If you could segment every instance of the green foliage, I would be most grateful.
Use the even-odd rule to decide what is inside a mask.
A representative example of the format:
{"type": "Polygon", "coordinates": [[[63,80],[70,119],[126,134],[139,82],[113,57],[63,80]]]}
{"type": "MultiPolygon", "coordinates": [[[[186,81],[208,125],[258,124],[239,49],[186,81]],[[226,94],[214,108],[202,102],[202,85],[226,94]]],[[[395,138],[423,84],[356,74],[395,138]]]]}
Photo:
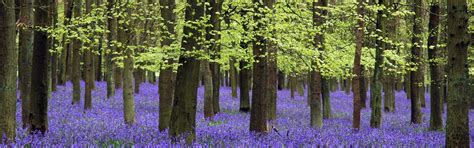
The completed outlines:
{"type": "MultiPolygon", "coordinates": [[[[248,0],[224,1],[220,21],[222,30],[207,32],[206,27],[213,27],[207,23],[211,16],[206,15],[197,21],[184,21],[184,11],[187,6],[185,2],[178,1],[174,11],[177,16],[175,26],[176,34],[168,33],[161,14],[159,4],[150,4],[138,2],[117,3],[111,10],[107,8],[107,2],[99,6],[92,5],[92,12],[70,20],[61,20],[54,27],[37,29],[46,29],[60,44],[56,45],[52,52],[59,52],[64,49],[62,42],[70,43],[74,38],[80,40],[83,44],[82,50],[91,50],[96,54],[102,53],[115,55],[114,61],[121,65],[124,58],[124,51],[133,49],[136,68],[141,68],[153,71],[159,71],[170,66],[176,69],[180,65],[176,63],[169,65],[169,60],[177,61],[180,56],[189,56],[222,64],[222,70],[229,70],[230,58],[236,61],[259,62],[253,60],[252,43],[256,35],[260,35],[273,44],[278,48],[277,57],[279,70],[291,75],[304,74],[312,70],[319,70],[326,77],[352,77],[353,57],[355,50],[355,37],[354,33],[356,29],[365,29],[365,46],[362,51],[362,63],[366,74],[370,75],[374,65],[375,50],[374,45],[376,40],[380,40],[387,45],[384,55],[384,71],[393,74],[402,75],[409,71],[413,70],[412,66],[419,63],[410,63],[411,35],[411,28],[413,13],[408,4],[402,3],[387,6],[379,5],[365,5],[365,16],[360,16],[356,11],[356,1],[348,1],[327,7],[320,7],[329,12],[329,16],[324,16],[325,23],[316,26],[313,20],[312,3],[278,1],[273,8],[258,8],[257,5],[248,0]],[[206,52],[202,49],[191,52],[181,49],[182,38],[190,34],[183,34],[183,26],[199,29],[203,35],[198,40],[204,49],[209,49],[212,43],[216,43],[222,50],[206,52]],[[107,18],[118,18],[118,29],[127,32],[126,40],[122,42],[118,40],[108,41],[104,36],[108,33],[107,18]],[[385,30],[375,30],[375,15],[378,10],[382,10],[386,19],[396,23],[396,34],[387,34],[385,30]],[[322,34],[325,38],[321,47],[325,51],[318,51],[314,46],[314,38],[316,34],[322,34]],[[221,40],[206,40],[204,34],[221,35],[221,40]],[[161,46],[161,42],[167,38],[175,40],[170,46],[161,46]],[[361,19],[366,23],[365,28],[359,28],[355,23],[361,19]],[[107,43],[121,50],[108,49],[107,43]],[[256,15],[261,18],[259,22],[253,19],[256,15]],[[248,48],[241,48],[242,43],[248,44],[248,48]],[[258,24],[264,24],[262,28],[256,29],[258,24]],[[66,26],[62,21],[71,21],[66,26]],[[312,66],[311,62],[316,62],[316,66],[312,66]],[[264,14],[256,13],[255,9],[264,14]],[[101,48],[99,52],[99,44],[101,48]]],[[[474,33],[474,19],[471,15],[469,30],[474,33]]],[[[470,53],[470,62],[474,61],[474,52],[470,53]]],[[[440,39],[440,47],[444,47],[444,40],[440,39]]],[[[470,12],[474,9],[474,5],[469,5],[470,12]]],[[[439,63],[445,63],[445,59],[439,59],[439,63]]],[[[424,49],[434,48],[421,45],[424,49]]],[[[474,70],[471,65],[471,74],[474,74],[474,70]]],[[[425,31],[424,38],[429,32],[425,31]]],[[[237,67],[240,62],[235,62],[237,67]]],[[[60,13],[64,9],[60,7],[60,13]]],[[[204,4],[208,7],[209,3],[204,4]]]]}

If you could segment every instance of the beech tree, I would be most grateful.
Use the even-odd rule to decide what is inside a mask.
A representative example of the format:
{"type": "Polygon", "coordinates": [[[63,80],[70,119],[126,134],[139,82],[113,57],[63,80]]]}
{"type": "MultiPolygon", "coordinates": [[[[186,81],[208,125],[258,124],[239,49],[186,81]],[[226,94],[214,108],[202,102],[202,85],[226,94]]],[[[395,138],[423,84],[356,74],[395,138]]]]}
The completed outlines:
{"type": "MultiPolygon", "coordinates": [[[[178,63],[183,64],[178,69],[176,80],[176,87],[174,93],[173,107],[171,115],[169,136],[176,137],[180,136],[185,139],[186,139],[187,143],[191,143],[195,139],[196,125],[195,116],[196,118],[197,94],[197,90],[199,82],[199,70],[200,68],[199,61],[194,57],[181,56],[178,63]]],[[[202,35],[198,26],[184,26],[184,35],[182,45],[182,50],[193,52],[193,51],[202,49],[202,45],[198,44],[198,40],[202,35]]],[[[187,5],[185,12],[185,21],[199,21],[204,15],[204,6],[203,1],[187,0],[188,7],[187,5]]]]}
{"type": "MultiPolygon", "coordinates": [[[[50,55],[49,50],[52,46],[47,31],[35,30],[34,35],[33,56],[33,60],[31,82],[31,88],[30,92],[31,100],[30,124],[31,126],[30,131],[34,132],[38,131],[44,134],[48,129],[48,113],[49,85],[50,85],[48,73],[49,73],[50,55]]],[[[35,0],[34,5],[35,6],[34,21],[35,26],[41,27],[45,28],[51,25],[51,15],[49,15],[52,8],[50,1],[46,0],[35,0]]]]}
{"type": "Polygon", "coordinates": [[[0,5],[0,31],[2,34],[0,37],[0,104],[0,137],[3,144],[3,138],[10,140],[15,140],[16,132],[16,102],[17,98],[16,91],[17,86],[16,81],[16,74],[18,63],[16,62],[18,58],[18,53],[15,42],[16,41],[15,20],[15,0],[4,0],[0,5]]]}
{"type": "Polygon", "coordinates": [[[467,0],[447,0],[448,16],[447,32],[448,36],[447,40],[448,58],[448,84],[447,105],[446,138],[446,147],[470,147],[469,120],[469,113],[470,99],[468,94],[469,90],[468,81],[469,83],[468,66],[468,47],[470,43],[469,35],[467,30],[468,22],[467,0]]]}

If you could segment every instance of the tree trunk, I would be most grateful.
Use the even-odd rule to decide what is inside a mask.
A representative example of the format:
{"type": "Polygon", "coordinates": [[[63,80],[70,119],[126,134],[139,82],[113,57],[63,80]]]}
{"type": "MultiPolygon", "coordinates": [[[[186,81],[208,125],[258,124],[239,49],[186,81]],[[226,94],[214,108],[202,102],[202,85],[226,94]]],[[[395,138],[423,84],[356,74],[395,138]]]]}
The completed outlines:
{"type": "Polygon", "coordinates": [[[140,90],[140,86],[143,81],[143,71],[144,73],[143,69],[138,68],[136,69],[135,70],[133,74],[134,80],[134,92],[135,94],[139,94],[140,90]]]}
{"type": "Polygon", "coordinates": [[[268,62],[267,69],[268,73],[267,82],[268,83],[266,95],[268,102],[268,120],[274,120],[276,119],[277,101],[277,88],[278,84],[277,81],[278,81],[277,77],[278,73],[277,64],[277,53],[278,47],[273,43],[269,43],[268,50],[269,55],[267,57],[268,62]]]}
{"type": "MultiPolygon", "coordinates": [[[[175,85],[175,75],[173,71],[172,67],[167,67],[167,68],[160,70],[159,79],[159,93],[160,97],[159,102],[159,131],[163,131],[169,127],[172,110],[172,105],[174,97],[175,85]]],[[[161,7],[161,15],[165,21],[164,21],[168,32],[172,37],[176,34],[174,29],[176,20],[176,16],[173,12],[175,8],[175,0],[160,0],[160,5],[165,7],[161,7]]],[[[169,47],[174,42],[174,38],[162,36],[164,39],[162,43],[162,47],[169,47]]],[[[169,60],[169,65],[173,64],[173,60],[169,60]]]]}
{"type": "MultiPolygon", "coordinates": [[[[250,99],[249,95],[251,71],[250,72],[249,64],[246,60],[241,60],[239,64],[240,68],[239,82],[240,84],[240,105],[239,110],[240,112],[244,112],[246,113],[250,111],[250,99]]],[[[249,41],[241,41],[240,43],[240,47],[245,50],[248,50],[249,41]]],[[[248,23],[243,23],[245,24],[242,24],[244,32],[243,31],[243,36],[248,36],[248,23]]],[[[241,10],[239,14],[243,17],[247,16],[248,12],[249,11],[243,10],[241,10]]]]}
{"type": "MultiPolygon", "coordinates": [[[[73,93],[73,97],[72,104],[79,104],[80,102],[81,94],[80,96],[81,90],[80,83],[81,75],[81,71],[80,64],[81,58],[80,51],[82,44],[79,39],[73,39],[73,46],[72,69],[72,73],[73,93]]],[[[74,0],[74,18],[78,19],[81,15],[82,0],[74,0]]]]}
{"type": "Polygon", "coordinates": [[[406,94],[407,99],[410,99],[411,95],[411,82],[410,78],[411,80],[410,75],[411,75],[410,73],[412,72],[408,71],[406,75],[404,77],[404,86],[406,94]]]}
{"type": "Polygon", "coordinates": [[[293,100],[295,98],[295,94],[296,88],[295,89],[296,85],[296,78],[292,73],[290,76],[289,74],[289,79],[288,83],[290,84],[288,84],[290,88],[290,96],[293,100]]]}
{"type": "Polygon", "coordinates": [[[410,95],[411,103],[411,123],[418,124],[422,122],[421,103],[422,96],[420,96],[420,91],[423,91],[421,86],[423,82],[423,72],[421,67],[422,59],[422,47],[421,49],[422,41],[422,35],[421,37],[422,31],[423,17],[422,13],[423,9],[423,0],[415,0],[413,8],[415,12],[413,30],[412,44],[414,45],[411,52],[412,56],[411,61],[415,64],[414,68],[417,70],[410,72],[411,88],[411,97],[410,95]]]}
{"type": "MultiPolygon", "coordinates": [[[[0,35],[0,47],[2,48],[0,51],[0,119],[0,137],[7,136],[1,139],[9,140],[14,141],[16,136],[16,107],[17,95],[16,90],[17,86],[16,73],[18,66],[18,52],[16,48],[16,44],[15,9],[15,0],[4,0],[0,5],[0,31],[3,35],[0,35]]],[[[28,8],[26,6],[21,8],[28,8]]]]}
{"type": "Polygon", "coordinates": [[[201,70],[204,75],[204,89],[205,87],[204,94],[204,115],[205,119],[210,119],[212,120],[214,115],[213,106],[213,83],[212,79],[211,71],[209,67],[209,63],[207,60],[203,60],[202,62],[201,60],[201,70]]]}
{"type": "MultiPolygon", "coordinates": [[[[59,68],[59,82],[58,80],[59,85],[65,85],[65,84],[68,79],[68,69],[71,69],[68,67],[72,67],[68,61],[72,61],[67,59],[69,58],[70,59],[71,55],[69,54],[71,49],[69,48],[71,44],[70,43],[69,41],[66,41],[66,37],[64,35],[63,37],[63,48],[61,52],[59,68]]],[[[74,5],[73,0],[64,0],[64,20],[63,24],[65,25],[69,25],[72,18],[72,10],[74,5]]]]}
{"type": "MultiPolygon", "coordinates": [[[[93,77],[92,79],[93,71],[93,55],[91,50],[94,48],[89,44],[85,45],[90,48],[84,51],[84,69],[85,73],[84,78],[85,82],[84,101],[84,110],[88,110],[92,108],[92,81],[94,81],[93,77]]],[[[92,0],[85,0],[85,13],[86,15],[90,13],[91,11],[92,0]]]]}
{"type": "Polygon", "coordinates": [[[387,72],[384,76],[385,78],[383,83],[384,101],[384,111],[387,112],[392,112],[394,111],[394,107],[391,105],[394,104],[395,99],[394,92],[394,85],[393,83],[394,79],[392,79],[393,76],[387,72]]]}
{"type": "MultiPolygon", "coordinates": [[[[123,91],[122,98],[123,96],[123,105],[124,123],[129,126],[132,126],[135,122],[135,103],[133,94],[134,80],[133,76],[134,66],[134,50],[126,47],[132,45],[136,45],[136,36],[131,34],[134,32],[126,29],[130,27],[129,24],[123,23],[119,23],[118,26],[122,28],[118,37],[118,41],[123,45],[120,50],[122,51],[124,58],[123,63],[124,63],[122,71],[123,91]]],[[[129,15],[131,15],[131,10],[127,7],[120,10],[129,15]]],[[[124,2],[119,1],[120,4],[124,2]]],[[[119,19],[118,22],[122,22],[119,19]]]]}
{"type": "Polygon", "coordinates": [[[285,87],[285,73],[284,75],[283,71],[278,71],[278,76],[277,74],[278,80],[278,90],[283,90],[285,87]]]}
{"type": "MultiPolygon", "coordinates": [[[[176,88],[174,94],[173,106],[171,115],[169,137],[180,137],[185,139],[189,145],[195,139],[196,129],[195,131],[196,124],[196,120],[197,90],[199,82],[199,71],[200,67],[199,62],[195,57],[179,57],[179,63],[182,64],[178,69],[176,80],[176,88]]],[[[184,26],[184,34],[190,34],[192,35],[183,37],[182,50],[193,51],[202,49],[202,45],[198,43],[198,37],[203,36],[197,27],[184,26]]],[[[204,4],[197,4],[199,3],[203,3],[203,1],[187,0],[188,6],[185,11],[185,21],[198,21],[204,14],[204,4]]]]}
{"type": "Polygon", "coordinates": [[[235,60],[231,58],[230,61],[229,77],[230,81],[231,89],[232,98],[237,98],[237,84],[236,73],[237,73],[235,65],[235,60]]]}
{"type": "MultiPolygon", "coordinates": [[[[240,112],[249,112],[250,110],[249,88],[250,82],[250,69],[247,67],[248,63],[244,61],[240,61],[240,67],[241,71],[239,77],[240,75],[240,112]]],[[[246,49],[245,47],[244,49],[246,49]]]]}
{"type": "MultiPolygon", "coordinates": [[[[308,102],[310,106],[310,123],[311,127],[316,128],[322,128],[322,120],[323,116],[321,100],[323,80],[320,67],[318,66],[316,61],[312,61],[312,66],[318,68],[310,72],[310,77],[308,93],[310,98],[308,102]]],[[[328,5],[327,0],[323,0],[316,2],[314,0],[312,9],[313,13],[313,26],[320,27],[324,22],[324,16],[327,15],[327,11],[317,7],[324,7],[328,5]]],[[[314,45],[315,49],[322,51],[321,47],[324,42],[324,38],[322,34],[315,34],[314,39],[315,44],[314,45]]],[[[322,58],[322,56],[319,57],[322,58]]]]}
{"type": "MultiPolygon", "coordinates": [[[[213,108],[214,114],[220,112],[220,106],[219,102],[220,98],[220,67],[219,63],[215,62],[214,63],[210,63],[210,67],[212,75],[213,97],[212,95],[213,101],[213,108]]],[[[208,24],[212,24],[212,30],[218,32],[221,30],[221,14],[223,2],[223,0],[210,0],[211,8],[211,17],[208,24]]],[[[212,42],[210,47],[210,51],[211,50],[216,53],[213,57],[214,58],[219,58],[218,54],[221,49],[221,45],[216,43],[217,42],[212,42]]],[[[221,35],[218,33],[214,33],[216,34],[209,34],[211,38],[215,40],[215,41],[219,41],[221,39],[221,35]]]]}
{"type": "MultiPolygon", "coordinates": [[[[50,57],[49,50],[52,46],[49,38],[47,32],[39,31],[34,32],[33,60],[31,82],[31,88],[30,92],[31,100],[31,104],[30,123],[31,127],[30,131],[34,132],[38,131],[45,134],[48,129],[48,95],[49,87],[50,83],[48,77],[48,70],[50,57]]],[[[51,17],[49,14],[51,9],[51,5],[50,1],[46,0],[37,0],[33,3],[36,7],[34,18],[34,22],[35,26],[44,27],[48,27],[51,23],[51,17]]]]}
{"type": "Polygon", "coordinates": [[[367,88],[369,88],[365,85],[367,84],[366,79],[364,68],[363,64],[362,66],[361,64],[360,71],[359,85],[360,89],[360,100],[361,102],[360,107],[362,108],[366,108],[367,92],[367,88]]]}
{"type": "Polygon", "coordinates": [[[447,44],[448,54],[448,86],[449,94],[448,92],[446,131],[446,147],[470,147],[469,112],[469,105],[471,100],[468,95],[469,89],[468,82],[469,78],[468,71],[468,53],[469,39],[467,27],[468,23],[467,4],[466,0],[451,0],[447,2],[448,14],[448,18],[447,22],[452,22],[447,24],[447,28],[448,40],[447,44]]]}
{"type": "MultiPolygon", "coordinates": [[[[371,90],[370,88],[371,94],[371,105],[372,109],[370,123],[370,127],[375,128],[380,128],[382,120],[382,98],[381,94],[382,88],[381,89],[382,71],[383,57],[382,55],[384,51],[384,44],[382,40],[378,39],[377,38],[376,43],[375,64],[373,78],[372,77],[371,90]]],[[[384,24],[385,18],[383,18],[384,13],[386,13],[386,10],[378,10],[377,13],[376,30],[386,30],[383,28],[385,28],[384,24]]],[[[383,0],[378,0],[378,4],[382,5],[386,5],[386,2],[383,0]]],[[[382,32],[379,36],[384,36],[382,32]]]]}
{"type": "Polygon", "coordinates": [[[440,53],[440,48],[437,47],[438,43],[439,30],[440,12],[440,8],[438,0],[434,0],[431,4],[430,8],[429,31],[428,48],[429,46],[428,52],[430,68],[431,85],[430,86],[430,125],[429,130],[441,130],[443,125],[442,120],[442,106],[443,104],[440,93],[442,92],[442,82],[443,84],[442,72],[439,65],[440,63],[436,61],[439,58],[441,58],[440,53]]]}
{"type": "MultiPolygon", "coordinates": [[[[108,17],[107,21],[108,21],[107,26],[109,31],[108,36],[107,35],[108,40],[107,44],[109,51],[106,52],[106,73],[107,93],[107,98],[110,98],[115,95],[115,80],[114,75],[115,63],[113,60],[114,55],[111,53],[117,50],[116,46],[112,45],[112,41],[117,41],[117,19],[114,17],[108,17]]],[[[116,1],[117,0],[108,0],[108,8],[107,8],[109,13],[106,15],[111,16],[113,16],[112,12],[111,12],[115,5],[116,1]]]]}
{"type": "Polygon", "coordinates": [[[133,50],[129,49],[123,49],[126,50],[125,52],[124,66],[123,73],[123,79],[124,85],[123,89],[124,115],[124,120],[126,124],[130,126],[134,124],[135,122],[135,105],[133,93],[132,87],[133,89],[133,69],[134,65],[133,58],[133,50]]]}
{"type": "MultiPolygon", "coordinates": [[[[267,54],[267,50],[266,43],[264,36],[257,34],[253,43],[253,53],[255,61],[259,61],[253,64],[253,84],[251,105],[250,126],[250,132],[264,133],[268,131],[267,125],[268,113],[268,99],[266,90],[267,90],[268,73],[267,64],[267,58],[262,56],[267,54]]],[[[256,14],[265,14],[259,8],[273,7],[274,1],[270,0],[264,0],[263,3],[258,0],[252,0],[257,5],[254,9],[256,14]]],[[[261,21],[262,17],[259,15],[255,15],[253,19],[257,22],[257,30],[264,27],[265,23],[264,25],[261,21]]]]}
{"type": "MultiPolygon", "coordinates": [[[[31,81],[32,58],[33,48],[33,30],[26,28],[19,28],[19,44],[18,65],[19,63],[18,69],[19,83],[21,104],[22,108],[22,120],[23,128],[27,128],[29,123],[29,107],[30,97],[29,97],[31,81]]],[[[33,11],[32,7],[33,1],[31,0],[22,0],[20,7],[20,23],[26,26],[31,26],[33,21],[33,11]]],[[[3,47],[8,47],[6,46],[0,46],[3,47]]]]}
{"type": "MultiPolygon", "coordinates": [[[[360,129],[360,121],[361,107],[364,106],[360,104],[364,103],[365,105],[365,99],[364,102],[361,101],[362,95],[364,92],[360,91],[364,89],[361,88],[361,81],[364,77],[362,74],[361,58],[365,32],[364,33],[365,23],[363,19],[358,19],[356,28],[355,32],[356,38],[356,47],[354,59],[354,66],[353,70],[354,74],[353,83],[353,92],[354,90],[353,97],[354,95],[353,102],[353,118],[352,127],[355,129],[360,129]]],[[[364,17],[364,0],[358,0],[357,11],[359,15],[359,17],[364,17]]]]}

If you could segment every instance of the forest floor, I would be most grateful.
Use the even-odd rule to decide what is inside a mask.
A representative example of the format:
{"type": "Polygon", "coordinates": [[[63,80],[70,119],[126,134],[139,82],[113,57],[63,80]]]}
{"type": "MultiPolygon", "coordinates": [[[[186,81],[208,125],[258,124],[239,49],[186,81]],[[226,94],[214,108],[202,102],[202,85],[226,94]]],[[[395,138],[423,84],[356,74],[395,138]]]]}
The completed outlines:
{"type": "MultiPolygon", "coordinates": [[[[401,92],[396,93],[396,111],[392,113],[383,113],[382,127],[378,129],[369,128],[370,114],[370,108],[363,109],[361,119],[362,129],[354,132],[351,127],[352,123],[352,95],[339,91],[331,93],[332,119],[324,119],[322,129],[313,129],[309,127],[309,108],[306,104],[306,97],[296,95],[295,99],[290,98],[289,90],[278,91],[277,118],[275,128],[265,136],[257,136],[249,132],[249,113],[239,113],[239,98],[231,98],[231,90],[227,87],[221,87],[220,102],[221,112],[215,116],[214,121],[207,121],[203,119],[203,88],[201,87],[198,92],[197,123],[196,131],[197,135],[195,145],[248,146],[291,146],[312,145],[316,144],[337,146],[346,145],[356,145],[363,146],[372,145],[413,146],[438,146],[444,144],[445,138],[445,131],[437,132],[428,131],[429,119],[429,96],[426,97],[428,107],[422,109],[423,115],[423,124],[417,125],[410,124],[410,100],[406,99],[405,93],[401,92]]],[[[137,146],[154,145],[171,145],[171,141],[168,137],[168,132],[158,132],[158,103],[159,97],[156,85],[148,84],[141,84],[140,93],[135,95],[136,105],[136,124],[131,127],[125,126],[123,119],[122,90],[117,90],[116,97],[106,100],[106,82],[97,82],[97,87],[93,92],[93,109],[84,113],[82,105],[71,105],[72,91],[72,86],[69,82],[66,86],[59,86],[57,91],[53,93],[49,103],[49,132],[43,137],[28,135],[26,130],[18,128],[16,144],[21,145],[31,144],[36,145],[95,145],[99,146],[110,145],[133,144],[137,146]]],[[[474,110],[470,110],[471,140],[474,139],[474,110]]],[[[20,106],[18,104],[17,127],[21,127],[20,106]]],[[[474,145],[473,140],[470,145],[474,145]]]]}

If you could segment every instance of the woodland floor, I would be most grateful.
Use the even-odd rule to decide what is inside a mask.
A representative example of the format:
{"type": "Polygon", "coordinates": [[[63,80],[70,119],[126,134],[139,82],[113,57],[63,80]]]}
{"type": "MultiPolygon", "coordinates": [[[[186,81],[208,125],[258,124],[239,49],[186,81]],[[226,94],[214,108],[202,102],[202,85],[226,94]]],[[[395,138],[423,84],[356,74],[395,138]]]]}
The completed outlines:
{"type": "MultiPolygon", "coordinates": [[[[198,92],[197,123],[197,138],[194,145],[257,146],[295,146],[319,144],[324,145],[357,145],[361,146],[374,145],[410,146],[438,146],[444,144],[445,132],[432,132],[427,130],[429,123],[429,96],[426,97],[428,107],[422,109],[423,115],[423,124],[417,125],[410,124],[410,100],[407,100],[404,92],[396,92],[396,113],[383,113],[383,124],[381,129],[373,129],[369,128],[370,114],[370,108],[363,109],[361,121],[362,127],[361,131],[353,131],[351,127],[352,121],[352,95],[347,95],[341,91],[331,93],[331,101],[333,118],[324,120],[322,129],[313,129],[309,127],[309,108],[306,104],[306,97],[296,95],[296,99],[291,99],[289,90],[278,91],[277,117],[275,130],[264,136],[256,136],[249,132],[249,114],[239,112],[239,98],[231,98],[231,90],[227,87],[222,87],[220,100],[221,112],[215,116],[214,121],[204,121],[203,116],[203,88],[201,87],[198,92]]],[[[69,82],[66,86],[59,86],[57,92],[52,93],[52,98],[49,102],[49,131],[44,137],[32,136],[27,134],[26,130],[18,128],[16,145],[25,145],[29,144],[38,145],[94,145],[101,146],[105,145],[134,144],[139,146],[152,145],[170,145],[171,141],[168,137],[168,132],[158,132],[158,102],[159,98],[156,85],[148,84],[141,84],[140,94],[135,94],[136,106],[136,124],[132,127],[125,126],[123,122],[122,99],[122,91],[118,89],[114,98],[106,100],[106,82],[97,82],[97,88],[93,92],[93,107],[91,111],[84,112],[82,104],[78,106],[71,105],[72,91],[72,86],[69,82]]],[[[474,110],[470,110],[471,139],[474,139],[474,110]]],[[[20,106],[19,101],[17,117],[17,127],[21,127],[20,106]]],[[[474,145],[473,140],[470,145],[474,145]]]]}

